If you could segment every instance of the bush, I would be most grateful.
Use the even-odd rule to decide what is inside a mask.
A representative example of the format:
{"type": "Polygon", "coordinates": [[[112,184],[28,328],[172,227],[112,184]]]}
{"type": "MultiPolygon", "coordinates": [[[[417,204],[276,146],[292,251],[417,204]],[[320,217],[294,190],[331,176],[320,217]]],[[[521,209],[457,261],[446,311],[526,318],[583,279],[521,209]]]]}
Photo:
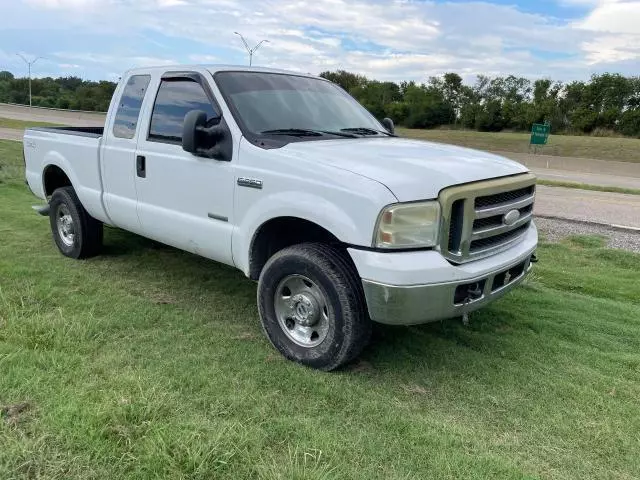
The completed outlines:
{"type": "Polygon", "coordinates": [[[622,135],[618,132],[612,129],[600,127],[596,127],[591,133],[591,136],[598,137],[621,137],[622,135]]]}
{"type": "MultiPolygon", "coordinates": [[[[107,109],[116,84],[112,82],[103,81],[97,82],[83,80],[77,77],[51,78],[32,78],[32,105],[62,108],[72,108],[86,110],[99,110],[103,111],[107,109]]],[[[23,104],[29,104],[29,83],[27,78],[14,78],[10,72],[2,71],[0,75],[0,102],[23,104]]]]}
{"type": "Polygon", "coordinates": [[[598,118],[598,114],[594,111],[590,109],[582,107],[575,110],[570,116],[571,123],[573,127],[579,131],[586,133],[590,133],[595,128],[598,118]]]}
{"type": "Polygon", "coordinates": [[[502,115],[501,104],[497,101],[491,101],[486,103],[483,109],[476,115],[475,122],[475,128],[480,131],[501,131],[504,125],[504,120],[502,115]]]}
{"type": "Polygon", "coordinates": [[[640,137],[640,107],[628,110],[623,113],[618,128],[621,133],[625,135],[630,136],[640,137]]]}

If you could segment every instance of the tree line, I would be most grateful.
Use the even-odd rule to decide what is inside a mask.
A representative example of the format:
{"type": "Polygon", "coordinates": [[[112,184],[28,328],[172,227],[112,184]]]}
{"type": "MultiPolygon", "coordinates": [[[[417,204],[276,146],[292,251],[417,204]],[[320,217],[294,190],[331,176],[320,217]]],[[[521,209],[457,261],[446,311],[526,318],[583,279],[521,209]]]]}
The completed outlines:
{"type": "Polygon", "coordinates": [[[351,94],[379,119],[390,117],[398,124],[411,128],[431,128],[447,125],[482,131],[498,131],[505,130],[528,131],[533,123],[549,122],[553,133],[599,133],[616,132],[623,135],[640,137],[640,77],[630,77],[609,73],[592,75],[588,81],[575,81],[566,83],[545,79],[531,80],[513,75],[491,78],[480,74],[473,85],[465,85],[457,73],[447,73],[438,77],[430,77],[426,83],[408,82],[383,82],[369,79],[364,76],[342,70],[322,72],[321,76],[338,84],[351,94]]]}
{"type": "MultiPolygon", "coordinates": [[[[35,106],[68,109],[95,111],[104,111],[108,109],[111,98],[116,86],[112,81],[89,81],[73,76],[54,78],[49,77],[32,79],[32,104],[35,106]]],[[[0,71],[0,102],[22,104],[29,105],[29,82],[27,78],[17,78],[9,71],[0,71]]]]}
{"type": "MultiPolygon", "coordinates": [[[[528,131],[533,123],[549,122],[553,133],[573,133],[616,132],[623,135],[640,137],[640,77],[630,77],[609,73],[594,75],[587,81],[560,82],[547,79],[530,80],[512,75],[501,77],[478,76],[473,85],[466,85],[457,73],[449,73],[428,79],[425,83],[377,81],[343,70],[323,72],[319,75],[336,83],[350,93],[378,118],[391,117],[397,124],[412,128],[432,128],[445,125],[483,131],[498,131],[505,130],[528,131]]],[[[36,106],[95,111],[107,111],[116,84],[109,81],[89,81],[73,76],[55,78],[36,78],[32,80],[32,103],[36,106]]],[[[0,102],[29,104],[28,78],[15,78],[9,71],[0,71],[0,102]]]]}

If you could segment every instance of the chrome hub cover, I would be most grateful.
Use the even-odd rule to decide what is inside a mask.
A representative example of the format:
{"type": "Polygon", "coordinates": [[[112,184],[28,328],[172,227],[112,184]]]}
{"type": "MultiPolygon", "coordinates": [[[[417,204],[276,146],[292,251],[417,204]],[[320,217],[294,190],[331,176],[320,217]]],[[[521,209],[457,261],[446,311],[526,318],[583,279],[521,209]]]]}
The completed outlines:
{"type": "Polygon", "coordinates": [[[327,300],[322,290],[306,276],[294,274],[286,276],[277,286],[274,298],[274,309],[280,326],[287,337],[297,344],[304,347],[315,347],[324,341],[329,330],[329,314],[327,300]]]}
{"type": "Polygon", "coordinates": [[[312,326],[316,324],[319,318],[319,313],[316,300],[310,294],[297,294],[292,298],[293,308],[293,312],[296,322],[304,326],[312,326]]]}
{"type": "Polygon", "coordinates": [[[72,216],[67,206],[63,204],[58,207],[56,219],[56,224],[59,236],[62,242],[67,246],[72,247],[75,241],[75,228],[72,216]]]}

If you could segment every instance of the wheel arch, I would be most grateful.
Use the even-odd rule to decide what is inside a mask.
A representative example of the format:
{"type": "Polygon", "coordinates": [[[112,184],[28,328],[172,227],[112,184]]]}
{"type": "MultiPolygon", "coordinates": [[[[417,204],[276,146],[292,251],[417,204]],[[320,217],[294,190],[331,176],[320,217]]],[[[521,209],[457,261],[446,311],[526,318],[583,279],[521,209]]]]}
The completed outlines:
{"type": "Polygon", "coordinates": [[[272,218],[263,222],[255,231],[249,244],[248,265],[248,277],[254,280],[258,279],[263,268],[269,258],[279,251],[289,246],[306,242],[325,243],[340,246],[344,244],[330,230],[315,222],[301,217],[287,215],[272,218]]]}
{"type": "Polygon", "coordinates": [[[74,187],[70,177],[62,167],[54,163],[50,163],[43,168],[42,180],[43,186],[43,191],[46,197],[50,197],[57,188],[68,186],[74,187]]]}
{"type": "Polygon", "coordinates": [[[78,193],[76,188],[79,184],[77,180],[76,175],[68,160],[64,155],[57,151],[51,150],[45,154],[42,163],[42,188],[46,198],[50,197],[54,190],[62,186],[71,186],[78,193]]]}
{"type": "MultiPolygon", "coordinates": [[[[233,263],[250,278],[255,279],[260,270],[254,259],[253,268],[250,267],[256,240],[265,226],[277,224],[285,219],[284,224],[292,219],[310,227],[314,235],[304,237],[302,241],[325,240],[342,245],[369,245],[371,236],[369,217],[369,212],[378,208],[357,200],[351,202],[344,200],[350,208],[345,208],[336,202],[344,197],[337,197],[331,200],[325,196],[320,196],[310,192],[296,190],[275,192],[255,200],[251,196],[247,201],[243,198],[237,204],[237,221],[232,240],[233,263]]],[[[281,228],[276,230],[285,233],[293,229],[291,225],[280,224],[281,228]]]]}

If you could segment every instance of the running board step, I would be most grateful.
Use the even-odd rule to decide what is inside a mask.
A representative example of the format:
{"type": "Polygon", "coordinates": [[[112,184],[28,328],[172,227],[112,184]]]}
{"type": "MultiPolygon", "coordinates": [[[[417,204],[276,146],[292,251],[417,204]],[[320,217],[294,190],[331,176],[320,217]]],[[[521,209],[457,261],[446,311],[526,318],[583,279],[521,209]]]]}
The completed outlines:
{"type": "Polygon", "coordinates": [[[47,204],[43,206],[36,205],[32,206],[32,209],[36,211],[39,214],[43,216],[49,216],[50,208],[49,204],[47,204]]]}

